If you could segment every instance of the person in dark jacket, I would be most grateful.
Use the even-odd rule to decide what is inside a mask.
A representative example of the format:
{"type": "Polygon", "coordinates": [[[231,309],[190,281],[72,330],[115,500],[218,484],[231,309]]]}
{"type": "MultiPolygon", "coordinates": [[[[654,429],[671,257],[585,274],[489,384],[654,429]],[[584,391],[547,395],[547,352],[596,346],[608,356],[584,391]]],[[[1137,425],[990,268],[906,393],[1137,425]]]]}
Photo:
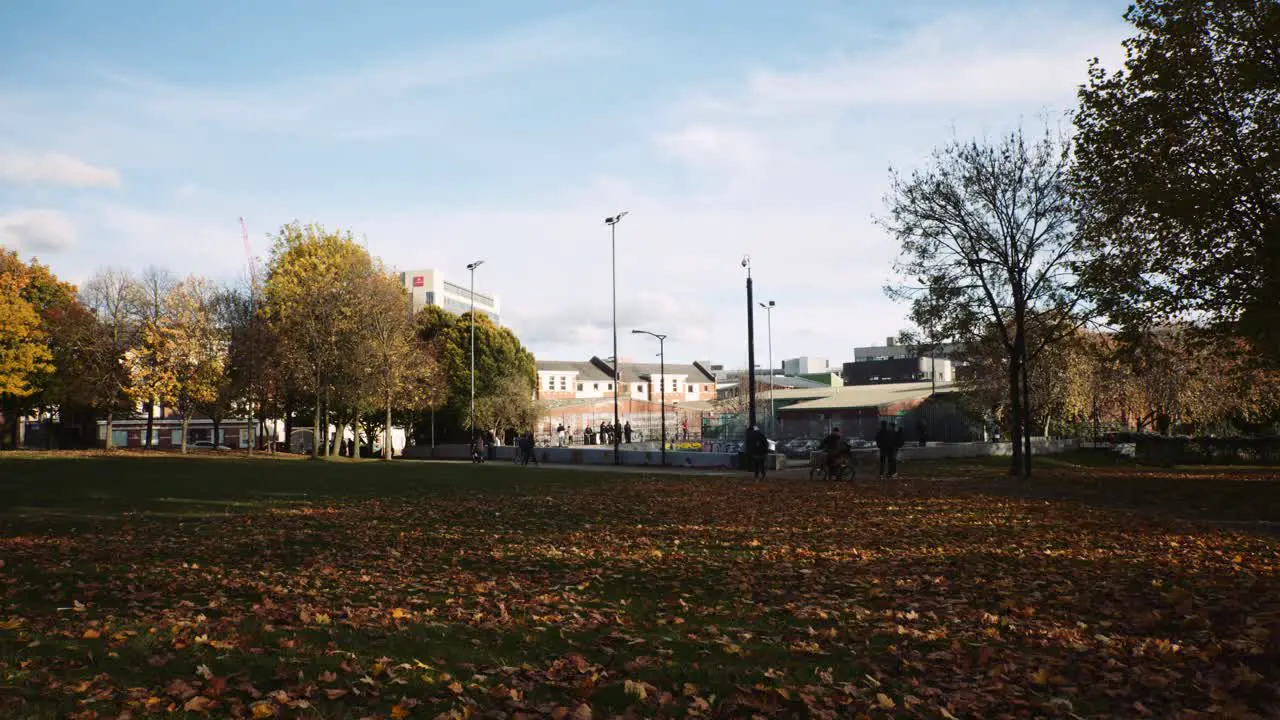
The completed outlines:
{"type": "Polygon", "coordinates": [[[905,446],[905,434],[904,429],[901,425],[897,425],[893,432],[893,441],[892,452],[890,460],[890,477],[896,477],[899,451],[905,446]]]}
{"type": "Polygon", "coordinates": [[[624,424],[623,432],[624,442],[628,444],[632,443],[632,427],[630,424],[629,420],[624,424]]]}
{"type": "Polygon", "coordinates": [[[753,479],[765,479],[767,474],[766,469],[766,463],[768,452],[768,440],[764,433],[756,426],[752,426],[747,432],[745,440],[745,449],[748,461],[753,471],[753,479]]]}
{"type": "Polygon", "coordinates": [[[879,452],[880,478],[888,477],[891,471],[896,469],[893,465],[893,448],[894,438],[887,421],[881,421],[880,427],[875,436],[874,441],[879,452]]]}

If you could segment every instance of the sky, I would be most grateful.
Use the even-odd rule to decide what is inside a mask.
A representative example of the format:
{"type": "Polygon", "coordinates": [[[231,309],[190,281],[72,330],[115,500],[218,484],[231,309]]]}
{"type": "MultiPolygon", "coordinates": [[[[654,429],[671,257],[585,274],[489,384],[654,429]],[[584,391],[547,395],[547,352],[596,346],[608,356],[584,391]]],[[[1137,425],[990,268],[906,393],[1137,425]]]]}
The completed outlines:
{"type": "Polygon", "coordinates": [[[932,150],[955,139],[993,139],[1014,129],[1063,128],[1093,56],[1114,69],[1123,59],[1125,0],[927,1],[631,0],[449,3],[225,0],[217,3],[46,1],[0,3],[0,244],[50,265],[60,277],[79,283],[102,267],[160,266],[234,283],[247,267],[238,218],[246,221],[255,257],[268,257],[271,232],[294,219],[351,231],[387,264],[401,270],[437,268],[465,286],[467,262],[483,258],[476,289],[500,295],[503,320],[541,360],[611,356],[611,251],[606,216],[629,211],[616,230],[618,355],[649,362],[656,342],[630,329],[666,333],[668,359],[746,366],[746,305],[742,257],[750,255],[756,300],[777,302],[771,320],[756,312],[757,364],[803,355],[851,361],[854,347],[879,343],[907,326],[904,306],[885,297],[898,246],[878,225],[892,168],[907,172],[926,164],[932,150]]]}

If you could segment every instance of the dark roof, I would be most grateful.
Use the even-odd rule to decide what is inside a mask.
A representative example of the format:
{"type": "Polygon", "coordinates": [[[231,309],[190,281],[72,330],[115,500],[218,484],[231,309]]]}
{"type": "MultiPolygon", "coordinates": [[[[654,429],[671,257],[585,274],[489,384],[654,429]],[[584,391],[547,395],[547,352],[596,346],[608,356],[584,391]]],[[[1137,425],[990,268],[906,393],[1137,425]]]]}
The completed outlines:
{"type": "MultiPolygon", "coordinates": [[[[698,363],[689,364],[667,363],[664,368],[658,363],[622,363],[620,367],[620,382],[624,383],[650,379],[654,375],[660,374],[660,369],[665,369],[667,376],[680,375],[688,376],[693,382],[702,383],[714,382],[714,376],[698,363]]],[[[560,361],[536,361],[536,370],[544,372],[577,372],[580,379],[599,380],[612,380],[613,370],[610,361],[594,357],[589,362],[560,361]]]]}
{"type": "Polygon", "coordinates": [[[599,381],[607,381],[612,379],[610,372],[590,362],[554,361],[537,361],[535,365],[538,372],[554,372],[577,373],[578,380],[599,381]]]}

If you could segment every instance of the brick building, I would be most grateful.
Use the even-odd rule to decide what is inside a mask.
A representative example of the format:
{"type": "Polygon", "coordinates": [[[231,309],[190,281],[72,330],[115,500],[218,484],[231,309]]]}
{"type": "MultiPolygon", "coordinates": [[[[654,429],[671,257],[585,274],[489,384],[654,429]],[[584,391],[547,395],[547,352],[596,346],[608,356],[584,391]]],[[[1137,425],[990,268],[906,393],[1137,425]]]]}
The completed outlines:
{"type": "Polygon", "coordinates": [[[692,403],[703,405],[716,399],[716,383],[712,370],[700,361],[690,364],[668,363],[664,368],[656,363],[621,363],[618,369],[620,390],[615,390],[613,365],[607,360],[594,357],[587,361],[537,361],[537,397],[546,411],[537,428],[539,434],[550,434],[562,423],[573,433],[577,442],[581,442],[582,430],[588,425],[598,429],[600,422],[613,423],[613,399],[616,391],[619,402],[619,418],[622,423],[630,423],[639,440],[648,441],[659,437],[663,395],[665,391],[668,438],[684,437],[686,425],[691,439],[699,436],[704,410],[685,407],[692,403]]]}

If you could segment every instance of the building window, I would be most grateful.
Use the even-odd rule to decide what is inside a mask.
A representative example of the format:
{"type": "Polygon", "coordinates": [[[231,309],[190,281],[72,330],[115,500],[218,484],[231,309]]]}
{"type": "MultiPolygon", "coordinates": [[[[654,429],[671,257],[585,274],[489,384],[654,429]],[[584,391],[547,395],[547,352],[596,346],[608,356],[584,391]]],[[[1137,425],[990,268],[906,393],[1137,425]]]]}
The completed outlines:
{"type": "Polygon", "coordinates": [[[608,391],[612,391],[613,389],[613,385],[612,383],[608,383],[606,388],[608,391]]]}
{"type": "Polygon", "coordinates": [[[555,377],[548,377],[548,390],[555,390],[555,377]]]}
{"type": "Polygon", "coordinates": [[[678,382],[678,380],[674,379],[672,381],[671,390],[674,391],[678,392],[679,387],[678,382]]]}
{"type": "Polygon", "coordinates": [[[584,389],[584,384],[582,383],[578,383],[577,386],[577,390],[581,393],[584,389]]]}
{"type": "Polygon", "coordinates": [[[644,386],[640,384],[639,383],[636,387],[636,391],[642,394],[644,390],[644,386]]]}
{"type": "Polygon", "coordinates": [[[560,376],[560,390],[563,391],[567,389],[567,376],[560,376]]]}
{"type": "Polygon", "coordinates": [[[599,383],[593,383],[593,390],[599,390],[599,383]]]}

